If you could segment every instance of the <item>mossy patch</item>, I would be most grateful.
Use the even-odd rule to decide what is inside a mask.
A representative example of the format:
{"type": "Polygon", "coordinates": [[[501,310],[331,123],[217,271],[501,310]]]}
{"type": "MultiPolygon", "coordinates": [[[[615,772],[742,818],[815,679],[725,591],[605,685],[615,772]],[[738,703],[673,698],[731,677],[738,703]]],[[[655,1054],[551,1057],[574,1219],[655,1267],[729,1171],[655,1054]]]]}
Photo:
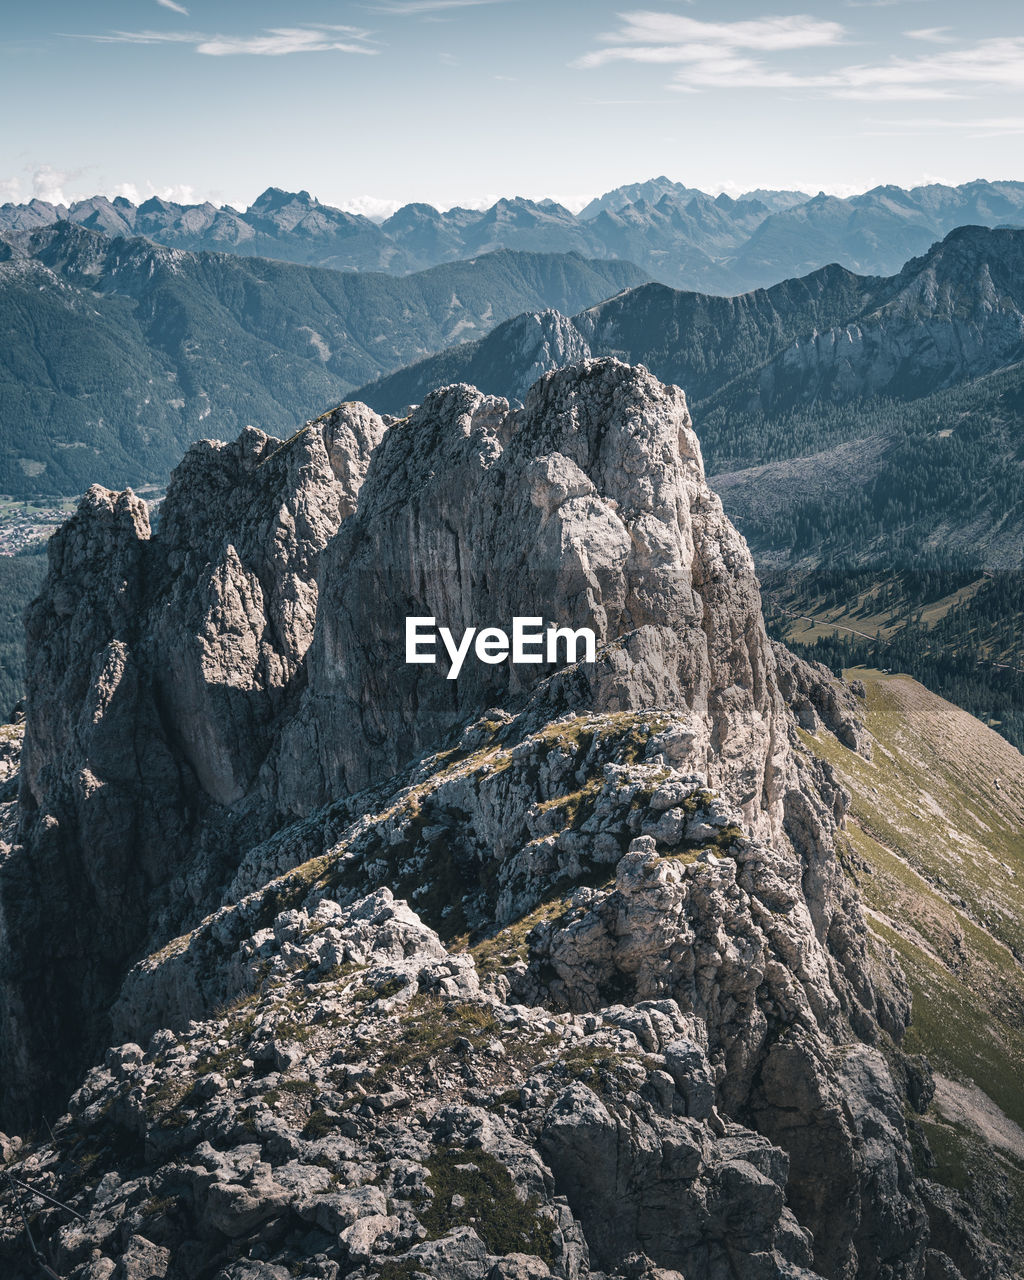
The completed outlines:
{"type": "Polygon", "coordinates": [[[521,1200],[510,1172],[496,1157],[484,1151],[445,1147],[435,1151],[427,1161],[428,1181],[433,1200],[419,1215],[431,1238],[438,1239],[459,1227],[471,1225],[484,1242],[489,1252],[501,1256],[513,1253],[524,1253],[539,1257],[550,1267],[557,1257],[551,1220],[540,1213],[541,1203],[535,1194],[521,1200]]]}

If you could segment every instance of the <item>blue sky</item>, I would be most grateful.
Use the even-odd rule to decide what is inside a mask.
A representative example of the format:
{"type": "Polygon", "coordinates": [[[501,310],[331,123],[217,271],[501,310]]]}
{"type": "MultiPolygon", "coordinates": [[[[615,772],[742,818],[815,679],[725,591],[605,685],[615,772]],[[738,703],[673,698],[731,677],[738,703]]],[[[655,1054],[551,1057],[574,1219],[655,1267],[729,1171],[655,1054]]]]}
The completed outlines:
{"type": "Polygon", "coordinates": [[[6,7],[0,26],[0,199],[71,199],[95,192],[247,204],[268,185],[307,190],[329,203],[380,213],[410,200],[478,204],[500,195],[553,196],[573,205],[618,184],[661,174],[712,191],[772,186],[847,193],[881,183],[961,182],[974,177],[1024,178],[1024,12],[1002,0],[848,0],[844,3],[650,0],[645,5],[567,0],[296,0],[43,0],[6,7]]]}

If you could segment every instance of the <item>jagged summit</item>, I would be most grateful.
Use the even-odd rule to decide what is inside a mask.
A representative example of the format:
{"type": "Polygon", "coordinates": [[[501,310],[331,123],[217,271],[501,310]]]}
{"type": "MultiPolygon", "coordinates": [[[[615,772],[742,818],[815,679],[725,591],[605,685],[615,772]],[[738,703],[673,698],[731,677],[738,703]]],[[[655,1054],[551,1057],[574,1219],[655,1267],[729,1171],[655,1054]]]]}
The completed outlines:
{"type": "Polygon", "coordinates": [[[457,633],[518,616],[542,616],[573,627],[591,626],[604,649],[596,670],[573,678],[578,687],[551,693],[552,705],[628,712],[654,706],[689,707],[705,725],[695,753],[703,759],[712,737],[728,737],[717,707],[718,691],[737,684],[750,692],[729,702],[737,742],[742,721],[762,743],[744,742],[744,792],[769,793],[773,710],[764,667],[764,638],[751,560],[704,482],[700,451],[681,392],[615,360],[584,360],[537,382],[520,412],[465,385],[443,389],[389,431],[370,465],[356,513],[327,553],[321,570],[322,623],[310,654],[308,705],[285,737],[284,761],[301,760],[305,785],[313,784],[319,743],[322,783],[310,798],[321,804],[341,786],[352,791],[393,771],[457,723],[514,696],[537,678],[534,667],[479,667],[450,683],[434,668],[387,663],[407,614],[436,616],[457,633]],[[345,736],[334,728],[338,721],[360,729],[345,736]]]}
{"type": "Polygon", "coordinates": [[[563,253],[575,249],[589,256],[627,260],[675,287],[732,295],[804,274],[834,260],[862,274],[891,274],[955,227],[972,222],[991,226],[1018,221],[1024,204],[1024,183],[979,181],[952,188],[938,184],[910,189],[882,187],[851,197],[764,190],[715,197],[663,177],[620,187],[594,200],[576,215],[550,199],[502,198],[488,209],[438,209],[413,201],[382,223],[320,202],[307,191],[289,192],[270,186],[246,210],[148,199],[141,207],[96,196],[61,207],[41,201],[0,205],[0,234],[62,220],[83,221],[108,234],[124,234],[126,226],[161,243],[188,250],[213,249],[336,268],[403,273],[465,258],[487,246],[563,253]]]}
{"type": "Polygon", "coordinates": [[[835,262],[801,277],[731,298],[675,290],[656,282],[639,285],[569,318],[545,319],[560,335],[559,346],[523,343],[519,332],[534,323],[530,317],[514,318],[482,338],[408,366],[361,388],[356,393],[381,410],[416,401],[427,386],[471,376],[492,394],[521,395],[522,383],[539,365],[548,370],[585,354],[613,355],[650,366],[659,377],[686,385],[692,401],[704,411],[739,419],[760,413],[780,415],[817,404],[844,405],[871,396],[910,399],[1010,366],[1024,358],[1023,231],[966,226],[953,231],[891,277],[860,276],[835,262]]]}
{"type": "MultiPolygon", "coordinates": [[[[250,427],[235,442],[195,444],[177,469],[154,532],[137,497],[94,488],[51,544],[49,577],[29,616],[32,661],[17,838],[0,863],[0,1007],[4,1124],[67,1109],[44,1144],[5,1144],[19,1174],[80,1205],[85,1227],[44,1226],[73,1280],[131,1270],[172,1280],[278,1280],[290,1270],[345,1280],[432,1275],[458,1280],[693,1280],[946,1275],[995,1276],[989,1249],[954,1196],[933,1189],[915,1168],[910,1115],[928,1102],[930,1075],[898,1049],[909,1015],[908,988],[888,951],[869,947],[861,905],[835,851],[847,800],[831,769],[802,750],[793,713],[860,747],[856,697],[840,683],[767,643],[750,555],[708,488],[683,392],[615,359],[585,359],[540,379],[519,409],[463,383],[444,387],[397,422],[347,402],[281,443],[250,427]],[[403,619],[429,612],[456,629],[534,613],[597,631],[597,661],[537,670],[477,666],[458,681],[402,661],[403,619]]],[[[0,1210],[0,1254],[6,1275],[27,1280],[17,1220],[0,1210]]]]}

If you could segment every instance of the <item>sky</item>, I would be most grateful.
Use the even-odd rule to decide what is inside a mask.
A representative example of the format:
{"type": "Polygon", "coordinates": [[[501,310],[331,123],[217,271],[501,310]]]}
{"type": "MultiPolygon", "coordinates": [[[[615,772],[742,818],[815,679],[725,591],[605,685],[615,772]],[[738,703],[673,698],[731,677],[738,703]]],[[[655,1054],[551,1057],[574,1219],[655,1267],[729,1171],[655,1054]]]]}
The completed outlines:
{"type": "Polygon", "coordinates": [[[851,0],[816,4],[808,0],[648,0],[650,7],[594,0],[54,0],[4,5],[0,25],[0,200],[65,202],[97,193],[246,206],[269,185],[310,192],[326,203],[380,216],[410,201],[482,207],[500,196],[552,197],[574,208],[612,187],[661,175],[713,193],[769,187],[848,195],[877,185],[1024,178],[1024,7],[996,0],[851,0]]]}

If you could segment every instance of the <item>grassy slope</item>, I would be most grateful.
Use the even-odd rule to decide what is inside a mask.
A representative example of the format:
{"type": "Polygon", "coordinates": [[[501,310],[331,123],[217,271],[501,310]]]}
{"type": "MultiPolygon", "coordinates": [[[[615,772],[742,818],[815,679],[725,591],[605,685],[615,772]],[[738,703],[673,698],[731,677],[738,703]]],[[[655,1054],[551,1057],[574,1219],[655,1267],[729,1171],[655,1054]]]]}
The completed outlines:
{"type": "Polygon", "coordinates": [[[976,1106],[956,1109],[949,1104],[950,1087],[943,1087],[922,1123],[937,1164],[931,1176],[968,1192],[991,1235],[1024,1227],[1024,1137],[1013,1126],[1024,1126],[1024,916],[1024,757],[995,732],[907,677],[855,669],[848,674],[866,680],[868,726],[874,739],[870,763],[838,743],[826,730],[802,737],[811,751],[833,763],[854,797],[847,832],[850,871],[858,880],[875,934],[896,949],[913,990],[913,1020],[905,1047],[926,1055],[937,1074],[970,1088],[976,1106]],[[994,1114],[1005,1144],[992,1143],[987,1100],[993,1101],[1010,1124],[994,1114]]]}

